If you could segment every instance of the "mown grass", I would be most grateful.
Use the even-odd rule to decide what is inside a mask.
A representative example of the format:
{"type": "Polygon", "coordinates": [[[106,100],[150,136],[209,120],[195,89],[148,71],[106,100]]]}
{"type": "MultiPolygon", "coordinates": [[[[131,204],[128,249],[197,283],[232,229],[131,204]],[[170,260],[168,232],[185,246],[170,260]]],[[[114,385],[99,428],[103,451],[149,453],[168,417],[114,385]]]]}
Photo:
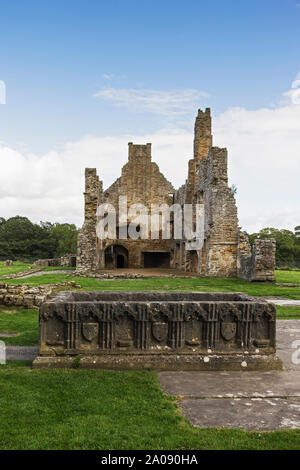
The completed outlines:
{"type": "Polygon", "coordinates": [[[132,291],[164,290],[168,291],[177,290],[181,291],[188,290],[214,292],[220,291],[223,292],[243,292],[252,296],[280,296],[292,299],[300,299],[300,287],[282,287],[278,286],[274,283],[252,283],[239,279],[217,278],[152,278],[129,280],[99,280],[87,277],[83,278],[64,274],[56,273],[54,274],[46,274],[39,276],[34,276],[24,279],[11,279],[6,281],[11,284],[21,284],[25,283],[34,286],[46,284],[53,284],[65,281],[74,281],[81,285],[82,289],[87,290],[132,291]]]}
{"type": "Polygon", "coordinates": [[[300,449],[300,430],[292,430],[272,432],[248,432],[240,430],[220,429],[194,429],[182,416],[176,404],[175,398],[164,395],[159,385],[156,373],[147,371],[122,372],[114,371],[64,370],[32,370],[24,364],[10,363],[5,366],[0,366],[0,449],[7,449],[122,449],[169,449],[300,449]]]}
{"type": "Polygon", "coordinates": [[[1,337],[0,339],[6,343],[6,345],[23,346],[30,346],[38,344],[38,311],[36,310],[17,308],[7,308],[3,307],[0,311],[0,334],[11,333],[17,333],[17,336],[11,337],[1,337]]]}
{"type": "Polygon", "coordinates": [[[277,313],[277,319],[300,319],[300,306],[292,307],[278,306],[276,307],[277,313]]]}
{"type": "Polygon", "coordinates": [[[12,266],[5,266],[4,262],[0,262],[0,279],[4,276],[12,274],[22,273],[34,268],[38,268],[42,271],[70,271],[70,272],[75,269],[72,267],[67,267],[59,266],[53,267],[49,266],[43,267],[39,267],[29,263],[24,262],[14,261],[12,266]]]}
{"type": "Polygon", "coordinates": [[[15,274],[20,272],[24,272],[34,267],[32,264],[24,262],[16,261],[14,261],[12,266],[5,266],[4,262],[0,262],[0,278],[3,276],[11,274],[15,274]]]}
{"type": "Polygon", "coordinates": [[[300,270],[298,271],[285,271],[277,270],[276,273],[276,281],[280,283],[291,283],[300,284],[300,270]]]}
{"type": "MultiPolygon", "coordinates": [[[[300,430],[290,430],[271,432],[250,432],[234,429],[195,429],[182,416],[174,397],[165,396],[158,383],[156,373],[147,371],[121,372],[113,371],[63,370],[32,370],[29,363],[10,360],[6,366],[0,366],[0,449],[127,449],[160,449],[164,450],[203,449],[250,449],[254,450],[289,449],[300,449],[300,430]]],[[[9,280],[14,284],[25,283],[37,285],[73,279],[81,285],[83,289],[96,290],[176,290],[239,291],[254,295],[273,295],[294,298],[300,296],[299,288],[280,288],[272,284],[253,284],[233,279],[187,279],[157,278],[127,281],[100,281],[90,278],[72,278],[59,274],[39,276],[21,280],[9,280]]],[[[0,332],[19,332],[18,337],[2,338],[8,345],[35,345],[38,341],[38,312],[34,310],[3,308],[0,312],[0,332]]],[[[278,307],[278,318],[300,318],[300,307],[278,307]]]]}

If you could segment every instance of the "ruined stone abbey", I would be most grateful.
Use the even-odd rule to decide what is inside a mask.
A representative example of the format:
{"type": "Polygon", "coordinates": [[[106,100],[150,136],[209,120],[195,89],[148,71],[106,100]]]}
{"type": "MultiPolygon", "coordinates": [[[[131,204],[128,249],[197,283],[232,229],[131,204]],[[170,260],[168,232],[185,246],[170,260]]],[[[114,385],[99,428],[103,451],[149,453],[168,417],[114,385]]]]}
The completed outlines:
{"type": "Polygon", "coordinates": [[[105,191],[95,169],[87,168],[85,172],[85,212],[84,224],[79,234],[78,243],[77,272],[84,274],[96,274],[105,269],[132,268],[171,268],[182,271],[196,273],[200,276],[223,277],[239,277],[250,280],[273,281],[275,265],[275,242],[271,240],[256,240],[251,248],[247,235],[239,228],[235,196],[228,185],[227,162],[227,150],[213,146],[210,109],[199,110],[195,123],[194,144],[194,154],[188,165],[188,172],[185,184],[176,191],[160,171],[156,163],[152,162],[151,144],[141,145],[129,144],[129,154],[128,161],[122,169],[121,176],[105,191]],[[121,235],[127,228],[127,223],[132,222],[129,215],[125,228],[117,211],[117,230],[114,239],[98,239],[96,231],[98,218],[97,211],[99,204],[109,203],[118,208],[119,196],[126,196],[128,208],[133,204],[142,204],[150,209],[152,204],[180,204],[183,208],[184,204],[204,205],[204,230],[200,245],[197,240],[184,237],[176,239],[173,233],[169,240],[160,236],[156,239],[145,239],[141,236],[135,239],[125,238],[121,235]]]}

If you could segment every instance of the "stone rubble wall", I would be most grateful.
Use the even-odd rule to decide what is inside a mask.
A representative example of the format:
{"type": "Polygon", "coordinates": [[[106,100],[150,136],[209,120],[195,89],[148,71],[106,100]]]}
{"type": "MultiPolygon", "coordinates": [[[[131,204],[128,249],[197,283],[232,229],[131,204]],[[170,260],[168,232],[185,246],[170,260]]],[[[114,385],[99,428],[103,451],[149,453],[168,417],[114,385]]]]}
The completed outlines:
{"type": "Polygon", "coordinates": [[[81,286],[72,281],[68,282],[63,282],[53,285],[30,286],[26,284],[12,285],[13,284],[0,283],[0,305],[7,306],[13,306],[29,308],[38,308],[42,302],[43,302],[53,294],[59,290],[64,287],[68,289],[73,288],[81,288],[81,286]]]}
{"type": "Polygon", "coordinates": [[[204,111],[199,110],[195,125],[194,158],[189,162],[187,183],[176,192],[175,201],[181,204],[204,204],[205,218],[204,237],[202,250],[193,251],[185,250],[189,240],[184,240],[180,243],[174,244],[174,252],[175,265],[180,269],[190,272],[197,272],[203,276],[220,277],[237,277],[239,228],[236,202],[231,190],[228,186],[227,161],[227,150],[212,146],[211,122],[210,109],[204,111]]]}
{"type": "Polygon", "coordinates": [[[276,243],[274,239],[256,239],[251,249],[250,243],[246,244],[244,236],[242,235],[240,243],[239,272],[238,273],[239,277],[249,281],[266,281],[271,282],[275,281],[275,263],[276,243]]]}
{"type": "Polygon", "coordinates": [[[253,268],[252,281],[275,281],[275,263],[276,241],[273,239],[255,239],[253,247],[253,259],[252,257],[253,268]]]}
{"type": "Polygon", "coordinates": [[[35,266],[44,267],[68,267],[75,266],[76,264],[76,254],[68,254],[58,258],[45,259],[41,259],[37,260],[34,264],[35,266]]]}
{"type": "Polygon", "coordinates": [[[238,225],[237,208],[234,196],[228,186],[227,169],[227,150],[214,147],[212,147],[206,159],[201,159],[199,167],[199,182],[195,190],[202,195],[204,204],[205,214],[205,236],[206,242],[203,272],[206,276],[219,277],[236,277],[237,273],[237,255],[238,237],[239,229],[238,225]]]}
{"type": "Polygon", "coordinates": [[[103,190],[102,182],[100,181],[95,168],[86,168],[85,170],[84,215],[84,224],[78,235],[77,263],[76,270],[78,274],[84,274],[96,272],[97,260],[97,240],[96,231],[97,217],[96,213],[99,202],[102,198],[103,190]]]}

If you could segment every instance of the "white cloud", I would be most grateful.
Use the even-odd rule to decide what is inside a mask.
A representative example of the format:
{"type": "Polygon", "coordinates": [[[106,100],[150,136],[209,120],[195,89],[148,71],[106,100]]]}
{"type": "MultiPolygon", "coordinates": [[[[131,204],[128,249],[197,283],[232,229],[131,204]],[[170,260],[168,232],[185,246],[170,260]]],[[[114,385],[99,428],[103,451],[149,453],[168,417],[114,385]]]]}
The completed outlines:
{"type": "Polygon", "coordinates": [[[290,100],[284,105],[280,105],[274,109],[265,108],[252,111],[240,108],[229,109],[215,120],[215,144],[229,148],[229,172],[230,180],[238,186],[238,202],[241,225],[251,231],[267,226],[272,226],[286,228],[293,228],[300,220],[299,184],[300,180],[300,105],[296,103],[293,96],[288,92],[283,95],[290,100]]]}
{"type": "Polygon", "coordinates": [[[127,78],[123,75],[119,75],[111,73],[106,73],[102,75],[102,78],[105,80],[109,81],[122,79],[127,78]]]}
{"type": "MultiPolygon", "coordinates": [[[[162,172],[177,187],[184,183],[187,175],[187,161],[192,156],[193,134],[181,129],[164,129],[152,134],[139,136],[127,135],[102,137],[88,136],[76,142],[69,143],[60,151],[53,151],[41,156],[19,152],[0,142],[0,216],[9,217],[18,214],[27,216],[34,220],[70,221],[78,225],[82,223],[83,207],[84,167],[95,167],[106,188],[120,175],[121,167],[127,160],[127,143],[131,141],[138,143],[152,142],[153,161],[158,163],[162,172]]],[[[240,221],[243,228],[253,232],[265,226],[292,228],[300,223],[299,185],[300,179],[300,104],[295,104],[286,92],[285,101],[274,108],[264,108],[252,111],[241,108],[232,108],[213,119],[215,145],[228,148],[230,182],[238,186],[238,202],[240,221]]]]}
{"type": "Polygon", "coordinates": [[[169,117],[183,115],[192,111],[200,99],[202,103],[204,98],[208,98],[208,93],[194,89],[172,90],[131,89],[119,89],[110,87],[100,89],[94,96],[99,99],[111,101],[114,105],[132,110],[141,111],[145,111],[169,117]]]}
{"type": "Polygon", "coordinates": [[[296,79],[292,82],[291,89],[283,94],[283,95],[287,101],[293,104],[298,105],[300,104],[300,73],[298,73],[296,79]]]}
{"type": "Polygon", "coordinates": [[[127,135],[101,138],[92,136],[88,136],[79,141],[66,144],[62,151],[52,151],[42,156],[21,153],[0,142],[0,216],[7,218],[17,214],[27,216],[33,220],[69,221],[81,226],[83,214],[84,167],[97,167],[100,178],[104,180],[104,186],[108,187],[121,173],[121,167],[127,162],[128,152],[128,142],[132,141],[141,143],[152,142],[154,160],[160,163],[161,170],[167,174],[171,164],[171,180],[179,185],[182,181],[183,172],[186,168],[188,159],[192,151],[192,134],[180,129],[162,130],[154,134],[138,136],[127,135]]]}

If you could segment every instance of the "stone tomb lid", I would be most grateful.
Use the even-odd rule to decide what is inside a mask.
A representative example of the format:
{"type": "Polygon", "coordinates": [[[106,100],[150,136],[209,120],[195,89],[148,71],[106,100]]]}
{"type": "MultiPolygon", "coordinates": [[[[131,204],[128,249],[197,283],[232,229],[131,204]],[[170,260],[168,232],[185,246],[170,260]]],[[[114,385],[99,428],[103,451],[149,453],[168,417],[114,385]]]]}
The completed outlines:
{"type": "Polygon", "coordinates": [[[112,302],[211,302],[215,303],[222,302],[234,302],[269,303],[264,299],[258,299],[254,297],[251,297],[243,293],[213,292],[171,292],[161,291],[157,292],[147,291],[143,292],[137,291],[126,292],[110,291],[65,291],[57,294],[46,301],[48,303],[55,303],[59,302],[66,303],[82,303],[91,302],[95,303],[112,302]]]}

